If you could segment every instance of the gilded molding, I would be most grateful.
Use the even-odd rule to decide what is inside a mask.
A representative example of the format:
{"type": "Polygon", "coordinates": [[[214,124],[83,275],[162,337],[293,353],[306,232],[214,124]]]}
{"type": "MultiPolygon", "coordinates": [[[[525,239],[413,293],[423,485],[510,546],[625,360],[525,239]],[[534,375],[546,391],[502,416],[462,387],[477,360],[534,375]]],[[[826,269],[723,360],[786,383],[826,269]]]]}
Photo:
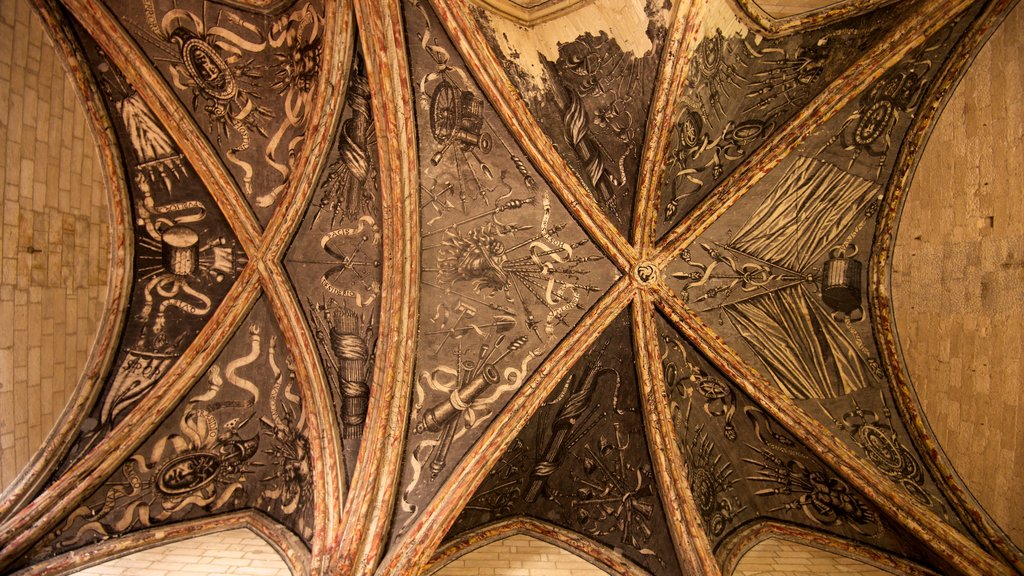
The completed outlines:
{"type": "Polygon", "coordinates": [[[402,23],[401,5],[398,1],[356,0],[355,8],[372,96],[373,117],[379,134],[388,134],[394,137],[377,139],[380,165],[383,218],[383,260],[381,318],[376,361],[374,368],[364,436],[347,498],[347,509],[331,560],[332,569],[349,574],[372,574],[385,545],[393,506],[397,493],[409,411],[419,310],[420,252],[420,225],[418,205],[418,166],[411,83],[402,23]]]}
{"type": "MultiPolygon", "coordinates": [[[[430,573],[462,554],[511,534],[530,534],[621,574],[646,573],[620,553],[566,529],[522,516],[489,524],[436,549],[474,492],[554,389],[626,306],[630,305],[646,436],[679,563],[695,574],[731,573],[744,552],[766,537],[784,538],[918,576],[931,571],[856,541],[777,521],[752,522],[737,529],[713,551],[692,494],[670,409],[656,321],[658,310],[745,393],[895,524],[960,574],[1009,574],[1003,558],[1024,575],[1024,553],[1007,538],[970,495],[931,436],[902,360],[889,298],[891,256],[901,208],[922,148],[941,108],[980,45],[1016,0],[993,0],[957,46],[927,94],[898,157],[872,249],[869,300],[889,380],[901,416],[932,475],[961,520],[987,551],[917,502],[744,361],[662,282],[660,271],[844,106],[974,2],[970,0],[921,0],[915,10],[787,122],[659,242],[653,238],[671,125],[683,106],[686,77],[703,37],[709,0],[678,0],[648,115],[631,245],[619,232],[531,114],[483,35],[469,3],[493,4],[499,0],[432,0],[432,5],[469,70],[507,128],[583,229],[624,274],[570,331],[492,421],[404,533],[391,537],[409,422],[419,324],[422,264],[417,127],[401,0],[325,2],[324,61],[315,91],[306,143],[296,157],[296,172],[264,234],[234,179],[190,114],[111,12],[98,0],[64,0],[134,85],[190,161],[251,259],[219,308],[161,382],[161,393],[147,395],[109,435],[38,495],[96,399],[117,347],[131,286],[131,215],[120,153],[111,125],[68,23],[62,21],[54,0],[34,0],[69,64],[96,134],[111,192],[114,244],[110,289],[113,296],[85,372],[58,428],[0,502],[0,568],[11,564],[92,493],[148,438],[216,359],[263,291],[297,365],[298,385],[309,409],[309,437],[316,495],[312,554],[286,529],[257,512],[227,514],[140,531],[44,561],[23,574],[61,574],[160,543],[239,526],[251,527],[286,555],[295,573],[402,574],[430,573]],[[369,82],[379,161],[383,261],[380,322],[364,436],[350,484],[346,485],[344,454],[329,383],[303,309],[281,263],[316,190],[343,113],[358,23],[369,82]]],[[[774,20],[750,0],[729,3],[754,30],[768,37],[792,34],[860,15],[895,0],[852,0],[798,16],[774,20]]],[[[289,0],[226,0],[230,4],[265,14],[285,9],[289,0]]]]}
{"type": "Polygon", "coordinates": [[[631,234],[632,242],[643,260],[649,255],[654,240],[655,222],[658,212],[661,192],[660,187],[665,168],[669,137],[673,121],[677,117],[682,93],[695,51],[701,40],[702,20],[707,9],[708,0],[680,0],[675,8],[676,12],[663,53],[661,66],[647,121],[647,133],[641,158],[637,184],[636,205],[631,234]]]}
{"type": "Polygon", "coordinates": [[[309,563],[316,573],[324,571],[329,563],[331,547],[337,539],[343,516],[343,505],[347,489],[341,435],[335,416],[331,394],[310,330],[295,293],[280,262],[302,220],[305,211],[315,192],[319,176],[329,154],[334,135],[341,118],[350,73],[356,33],[352,4],[346,1],[325,3],[326,31],[323,38],[325,59],[322,63],[310,116],[313,123],[295,167],[297,178],[291,179],[276,211],[267,227],[260,249],[259,264],[263,286],[288,346],[296,359],[301,393],[309,401],[308,438],[312,448],[311,462],[314,472],[315,499],[313,553],[309,563]]]}
{"type": "Polygon", "coordinates": [[[326,29],[323,35],[323,53],[325,57],[321,64],[309,117],[311,122],[304,144],[292,172],[298,176],[289,179],[288,186],[263,234],[258,257],[268,262],[281,260],[301,223],[304,214],[316,190],[318,179],[325,164],[341,117],[351,71],[351,58],[356,40],[356,30],[351,0],[339,0],[324,3],[326,29]]]}
{"type": "Polygon", "coordinates": [[[543,0],[530,2],[526,6],[515,0],[469,0],[479,7],[492,12],[522,26],[528,27],[559,18],[583,6],[593,0],[543,0]]]}
{"type": "Polygon", "coordinates": [[[858,16],[898,1],[899,0],[839,0],[821,8],[784,17],[774,17],[758,5],[757,0],[733,0],[733,8],[744,20],[769,37],[782,36],[816,28],[858,16]]]}
{"type": "Polygon", "coordinates": [[[681,566],[695,574],[717,575],[721,574],[692,494],[686,471],[686,465],[675,439],[676,435],[669,405],[655,318],[657,313],[650,295],[642,291],[633,305],[634,342],[640,378],[640,388],[646,432],[666,509],[681,566]]]}
{"type": "Polygon", "coordinates": [[[342,505],[346,489],[340,433],[333,409],[333,401],[317,359],[317,354],[298,302],[284,272],[278,264],[261,262],[259,266],[262,286],[289,350],[296,360],[297,379],[306,410],[307,438],[311,448],[310,458],[314,481],[314,526],[312,567],[322,571],[343,515],[342,505]]]}
{"type": "Polygon", "coordinates": [[[826,534],[800,526],[774,521],[761,521],[744,525],[731,534],[720,546],[718,553],[725,574],[732,574],[747,552],[762,541],[772,538],[777,538],[850,558],[907,576],[934,576],[934,573],[906,560],[852,540],[841,538],[831,534],[826,534]]]}

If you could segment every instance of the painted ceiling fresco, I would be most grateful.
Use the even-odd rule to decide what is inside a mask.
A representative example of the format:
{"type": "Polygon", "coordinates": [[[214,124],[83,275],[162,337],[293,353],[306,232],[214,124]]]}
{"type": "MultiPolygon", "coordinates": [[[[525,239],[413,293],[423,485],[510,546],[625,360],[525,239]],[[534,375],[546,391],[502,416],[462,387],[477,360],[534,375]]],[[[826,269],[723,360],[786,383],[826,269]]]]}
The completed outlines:
{"type": "Polygon", "coordinates": [[[351,70],[342,119],[315,193],[285,259],[285,265],[311,329],[330,390],[336,416],[342,427],[346,473],[352,473],[366,420],[380,319],[382,242],[380,196],[377,171],[379,166],[375,144],[376,135],[364,62],[358,47],[351,63],[351,70]]]}
{"type": "Polygon", "coordinates": [[[817,29],[810,33],[771,39],[763,37],[737,20],[729,21],[708,33],[697,46],[693,63],[686,77],[684,105],[672,130],[663,181],[657,231],[659,236],[677,224],[779,130],[794,114],[840,74],[865,50],[877,42],[900,18],[900,9],[891,7],[817,29]]]}
{"type": "Polygon", "coordinates": [[[641,7],[644,21],[648,23],[644,35],[651,46],[641,55],[621,49],[618,41],[607,33],[595,35],[588,32],[558,46],[558,57],[552,61],[541,55],[545,79],[539,82],[519,65],[520,49],[493,28],[492,19],[501,17],[484,10],[477,10],[476,15],[507,72],[547,135],[564,154],[596,200],[624,236],[630,232],[640,157],[645,139],[647,117],[672,7],[671,1],[652,1],[641,7]]]}
{"type": "Polygon", "coordinates": [[[629,310],[618,316],[540,407],[465,506],[448,535],[451,539],[491,522],[510,517],[528,515],[559,525],[623,551],[625,555],[654,574],[679,574],[679,569],[646,440],[633,352],[629,310]]]}
{"type": "Polygon", "coordinates": [[[80,34],[85,56],[95,71],[95,80],[124,153],[125,173],[131,197],[135,244],[133,268],[135,273],[126,323],[114,368],[89,417],[83,421],[79,438],[68,454],[62,470],[98,443],[138,402],[152,391],[210,319],[248,260],[230,226],[189,162],[133,86],[114,68],[102,50],[84,34],[80,34]]]}
{"type": "Polygon", "coordinates": [[[322,51],[323,9],[317,2],[298,2],[277,16],[259,15],[207,1],[147,0],[142,1],[114,0],[104,3],[111,12],[122,16],[118,19],[183,104],[242,189],[250,206],[264,225],[269,220],[291,176],[295,158],[304,144],[306,124],[322,51]]]}
{"type": "Polygon", "coordinates": [[[412,409],[393,539],[398,536],[474,442],[493,414],[500,412],[509,399],[611,283],[618,272],[592,244],[542,178],[526,162],[524,154],[478,90],[427,3],[406,3],[405,12],[419,144],[422,271],[420,321],[412,409]]]}
{"type": "Polygon", "coordinates": [[[888,517],[893,513],[878,509],[784,430],[783,426],[732,384],[663,317],[659,315],[657,324],[662,361],[672,418],[696,505],[704,528],[713,547],[719,546],[728,536],[746,524],[768,519],[817,529],[850,539],[865,541],[899,555],[913,557],[921,552],[906,548],[908,542],[888,517]]]}
{"type": "Polygon", "coordinates": [[[587,28],[571,18],[610,5],[606,0],[575,3],[565,16],[530,29],[465,0],[303,1],[40,0],[41,12],[94,113],[94,127],[116,137],[109,177],[122,179],[130,195],[133,244],[118,247],[133,263],[121,339],[105,380],[65,411],[78,428],[52,437],[52,445],[0,499],[0,568],[44,575],[132,551],[171,529],[177,536],[239,526],[253,527],[313,573],[414,575],[503,536],[526,532],[582,555],[613,574],[721,574],[761,538],[782,537],[856,557],[907,574],[1024,574],[1024,555],[969,496],[932,441],[902,367],[884,294],[888,271],[875,263],[888,249],[917,150],[972,55],[1015,2],[1008,0],[845,1],[802,19],[768,21],[745,0],[639,0],[620,10],[630,23],[587,28]],[[517,41],[558,25],[563,38],[535,55],[517,41]]]}
{"type": "Polygon", "coordinates": [[[297,388],[294,361],[284,347],[284,340],[265,299],[260,299],[212,365],[175,410],[137,450],[118,467],[118,471],[68,515],[62,523],[22,559],[29,562],[104,539],[134,529],[153,527],[210,514],[221,514],[248,508],[259,510],[283,524],[308,543],[313,535],[314,495],[305,410],[297,388]]]}

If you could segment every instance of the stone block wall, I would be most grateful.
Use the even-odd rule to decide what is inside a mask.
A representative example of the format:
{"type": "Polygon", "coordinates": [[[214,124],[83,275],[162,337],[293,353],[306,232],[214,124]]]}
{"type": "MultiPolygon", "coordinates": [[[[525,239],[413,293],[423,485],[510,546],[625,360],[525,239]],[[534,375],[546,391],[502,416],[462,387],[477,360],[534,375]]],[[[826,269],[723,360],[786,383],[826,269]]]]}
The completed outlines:
{"type": "Polygon", "coordinates": [[[473,551],[451,562],[435,574],[435,576],[604,576],[605,572],[579,557],[546,542],[528,536],[516,535],[497,541],[473,551]]]}
{"type": "Polygon", "coordinates": [[[866,564],[860,561],[799,544],[775,538],[769,538],[757,544],[745,554],[733,572],[733,576],[799,576],[822,575],[866,576],[888,576],[892,573],[866,564]]]}
{"type": "Polygon", "coordinates": [[[291,576],[291,571],[273,548],[249,529],[235,529],[201,536],[134,553],[78,572],[78,576],[173,576],[177,575],[204,576],[235,575],[240,576],[291,576]]]}
{"type": "Polygon", "coordinates": [[[1024,118],[1024,76],[1024,4],[1017,4],[978,55],[937,120],[910,187],[897,235],[892,268],[892,301],[899,338],[910,375],[934,434],[968,488],[1017,545],[1024,546],[1024,493],[1019,486],[1024,470],[1024,322],[1024,118]]]}
{"type": "Polygon", "coordinates": [[[79,96],[67,78],[61,58],[28,1],[0,0],[0,221],[3,230],[0,239],[0,488],[7,487],[44,441],[79,378],[91,348],[105,304],[110,254],[107,199],[96,148],[79,96]]]}

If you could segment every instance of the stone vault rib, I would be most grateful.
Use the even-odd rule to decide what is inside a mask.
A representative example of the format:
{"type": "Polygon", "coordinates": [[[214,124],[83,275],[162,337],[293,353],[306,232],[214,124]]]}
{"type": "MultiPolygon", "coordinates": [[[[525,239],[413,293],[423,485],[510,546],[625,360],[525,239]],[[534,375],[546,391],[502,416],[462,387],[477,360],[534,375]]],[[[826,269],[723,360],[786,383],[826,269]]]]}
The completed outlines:
{"type": "Polygon", "coordinates": [[[708,0],[680,0],[664,49],[662,68],[659,74],[647,123],[647,135],[642,154],[638,176],[636,203],[631,236],[634,247],[638,250],[641,259],[647,258],[651,252],[660,202],[660,184],[664,171],[672,120],[677,116],[678,95],[683,91],[687,76],[697,47],[700,42],[701,22],[707,8],[708,0]]]}
{"type": "Polygon", "coordinates": [[[641,395],[646,417],[647,436],[651,445],[655,467],[659,474],[659,487],[669,508],[669,514],[674,522],[670,525],[682,565],[693,574],[705,574],[711,576],[721,574],[694,500],[684,461],[675,440],[670,431],[672,427],[670,410],[667,401],[665,377],[663,371],[657,329],[655,322],[657,313],[651,296],[646,292],[639,294],[634,308],[635,346],[640,364],[639,371],[641,395]]]}
{"type": "Polygon", "coordinates": [[[384,237],[381,318],[378,353],[372,380],[374,391],[368,409],[365,434],[348,496],[347,513],[331,559],[332,569],[349,574],[372,574],[384,548],[397,490],[409,412],[419,308],[420,258],[420,220],[417,202],[419,179],[414,108],[400,1],[359,0],[355,5],[362,46],[366,61],[374,117],[379,134],[389,134],[377,139],[380,163],[384,237]]]}

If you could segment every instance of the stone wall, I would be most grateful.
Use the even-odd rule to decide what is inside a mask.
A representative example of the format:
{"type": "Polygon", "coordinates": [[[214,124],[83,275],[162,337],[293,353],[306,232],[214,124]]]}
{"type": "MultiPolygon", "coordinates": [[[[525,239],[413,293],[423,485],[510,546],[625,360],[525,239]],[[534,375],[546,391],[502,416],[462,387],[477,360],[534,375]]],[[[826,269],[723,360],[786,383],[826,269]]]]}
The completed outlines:
{"type": "Polygon", "coordinates": [[[733,573],[734,576],[768,576],[840,575],[851,576],[888,576],[891,572],[884,571],[859,561],[807,546],[775,538],[769,538],[757,544],[744,555],[733,573]]]}
{"type": "Polygon", "coordinates": [[[109,255],[108,205],[96,149],[79,97],[66,75],[61,59],[28,0],[0,0],[0,177],[2,225],[0,295],[0,488],[6,488],[43,442],[75,386],[89,354],[106,301],[109,255]]]}
{"type": "Polygon", "coordinates": [[[892,271],[892,297],[896,324],[908,370],[935,436],[970,490],[1019,547],[1024,545],[1024,495],[1018,483],[1024,472],[1024,391],[1021,361],[1024,356],[1024,194],[1024,103],[1020,96],[1024,88],[1024,5],[1018,5],[986,44],[939,117],[913,179],[898,231],[892,271]]]}
{"type": "Polygon", "coordinates": [[[103,563],[76,573],[80,576],[173,576],[181,574],[192,576],[237,575],[242,576],[291,576],[291,571],[273,548],[249,529],[236,529],[202,536],[149,549],[103,563]]]}
{"type": "Polygon", "coordinates": [[[451,562],[435,574],[435,576],[604,576],[605,572],[584,560],[558,547],[528,536],[516,535],[497,541],[473,551],[451,562]]]}

